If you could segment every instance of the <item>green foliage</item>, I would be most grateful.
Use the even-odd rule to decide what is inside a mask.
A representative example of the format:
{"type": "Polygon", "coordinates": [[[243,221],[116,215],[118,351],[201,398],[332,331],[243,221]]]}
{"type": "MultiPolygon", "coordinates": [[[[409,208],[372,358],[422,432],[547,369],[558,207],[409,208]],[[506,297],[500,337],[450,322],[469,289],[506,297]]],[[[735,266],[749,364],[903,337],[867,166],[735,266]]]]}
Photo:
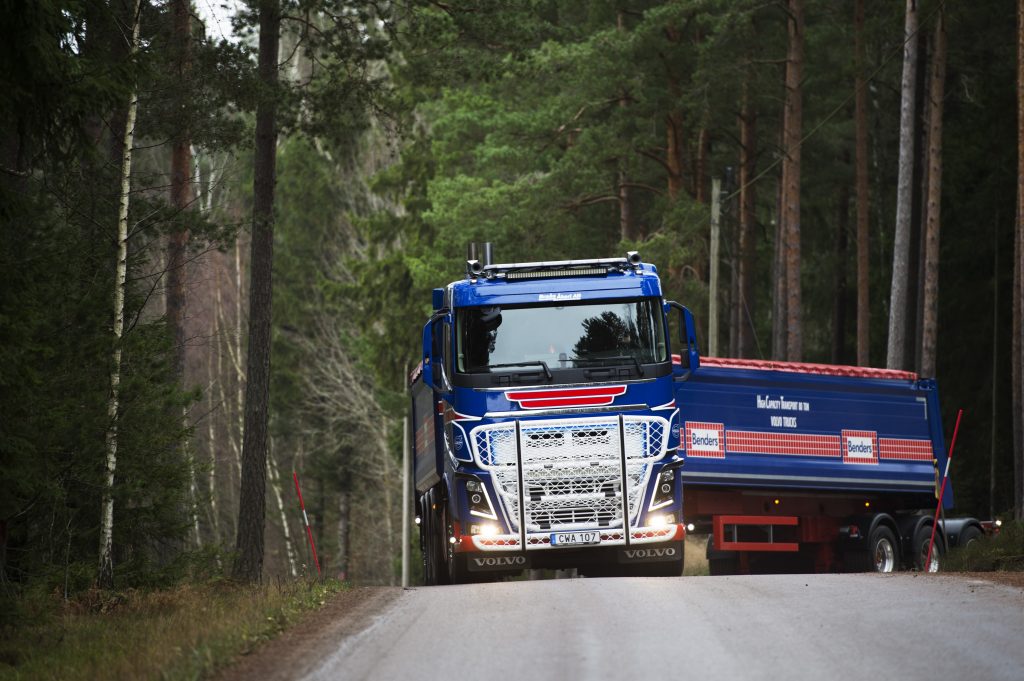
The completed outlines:
{"type": "Polygon", "coordinates": [[[0,124],[5,131],[0,148],[0,468],[0,533],[3,579],[19,587],[74,591],[88,587],[95,569],[106,440],[112,422],[107,414],[114,338],[112,331],[118,200],[120,192],[120,131],[129,94],[138,86],[142,103],[136,139],[121,373],[117,462],[114,489],[114,572],[121,586],[166,583],[181,576],[190,471],[181,449],[190,436],[181,416],[199,396],[181,387],[173,368],[174,343],[163,321],[161,256],[164,235],[189,227],[196,250],[233,239],[233,228],[172,209],[162,191],[167,160],[159,144],[189,128],[195,142],[209,149],[236,143],[244,127],[237,116],[239,83],[245,70],[245,52],[225,44],[213,45],[199,37],[194,44],[194,78],[185,81],[169,72],[173,55],[167,45],[168,6],[142,3],[143,48],[135,60],[126,59],[127,3],[69,2],[5,3],[0,54],[0,85],[8,93],[0,107],[0,124]]]}
{"type": "Polygon", "coordinates": [[[344,597],[347,586],[335,580],[316,582],[300,580],[253,587],[215,581],[158,590],[129,589],[112,592],[89,590],[69,600],[44,592],[34,591],[15,603],[18,628],[0,621],[0,679],[132,679],[145,678],[190,679],[207,677],[281,632],[308,613],[322,607],[334,597],[344,597]]]}
{"type": "Polygon", "coordinates": [[[1000,528],[1000,532],[994,536],[985,536],[965,547],[953,549],[943,563],[943,570],[966,572],[1018,571],[1024,570],[1024,523],[1016,521],[1006,523],[1000,528]]]}
{"type": "MultiPolygon", "coordinates": [[[[363,235],[379,248],[360,270],[358,304],[364,317],[381,320],[364,349],[380,376],[397,376],[395,356],[419,358],[420,326],[429,311],[429,290],[460,276],[466,242],[493,241],[499,261],[597,257],[634,249],[658,266],[667,293],[693,309],[704,340],[708,299],[708,207],[699,197],[696,139],[702,129],[708,133],[707,177],[721,177],[739,161],[737,114],[744,87],[757,120],[754,295],[743,311],[752,317],[761,358],[771,353],[771,287],[781,152],[778,148],[787,19],[779,3],[701,1],[561,4],[544,2],[483,3],[464,0],[439,6],[427,3],[412,14],[403,61],[392,66],[400,98],[415,107],[400,163],[377,178],[374,188],[404,205],[400,215],[379,214],[362,223],[363,235]],[[665,165],[669,114],[682,123],[682,192],[669,196],[665,165]],[[618,184],[628,179],[636,239],[621,239],[618,184]]],[[[997,472],[1010,468],[1009,412],[1008,359],[1015,147],[1013,4],[1006,0],[981,7],[946,6],[949,46],[946,94],[938,376],[947,423],[960,405],[971,407],[954,464],[959,509],[987,516],[989,456],[994,451],[997,472]],[[998,253],[1000,309],[976,303],[993,289],[992,264],[998,253]],[[999,341],[994,375],[987,359],[993,333],[999,341]],[[985,356],[984,367],[964,355],[985,356]],[[994,404],[990,379],[998,382],[994,404]]],[[[839,340],[839,362],[853,362],[855,352],[855,209],[853,203],[853,7],[814,0],[806,3],[802,219],[805,360],[831,361],[837,272],[846,274],[845,333],[839,340]],[[846,253],[838,251],[837,226],[846,215],[846,253]]],[[[864,25],[869,86],[871,363],[881,366],[885,352],[895,206],[903,18],[901,5],[872,5],[864,25]]],[[[723,275],[728,281],[737,225],[736,187],[727,185],[723,216],[723,275]]],[[[994,508],[1010,504],[1010,476],[996,474],[994,508]]],[[[922,43],[932,33],[938,2],[921,8],[922,43]]]]}

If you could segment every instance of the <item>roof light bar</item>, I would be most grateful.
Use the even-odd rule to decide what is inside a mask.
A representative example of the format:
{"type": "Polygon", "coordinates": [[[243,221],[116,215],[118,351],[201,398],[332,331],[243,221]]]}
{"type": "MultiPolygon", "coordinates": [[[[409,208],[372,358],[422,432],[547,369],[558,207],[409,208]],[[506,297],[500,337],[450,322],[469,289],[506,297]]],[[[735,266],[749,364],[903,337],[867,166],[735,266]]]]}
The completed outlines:
{"type": "Polygon", "coordinates": [[[625,258],[618,258],[536,262],[516,264],[496,264],[483,266],[477,276],[482,276],[488,279],[498,279],[503,278],[509,281],[519,281],[533,279],[590,276],[605,276],[613,272],[637,271],[642,263],[638,252],[630,251],[625,258]]]}

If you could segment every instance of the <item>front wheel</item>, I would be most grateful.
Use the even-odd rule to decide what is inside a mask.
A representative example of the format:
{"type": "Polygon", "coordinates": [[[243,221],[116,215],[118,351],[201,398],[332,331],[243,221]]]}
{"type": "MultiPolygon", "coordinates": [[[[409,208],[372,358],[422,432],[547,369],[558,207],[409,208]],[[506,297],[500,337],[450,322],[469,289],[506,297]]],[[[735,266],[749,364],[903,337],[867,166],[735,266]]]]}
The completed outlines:
{"type": "Polygon", "coordinates": [[[463,560],[456,555],[455,544],[451,541],[454,537],[453,529],[449,515],[447,504],[443,504],[440,514],[440,521],[442,537],[442,546],[445,558],[445,570],[448,584],[461,584],[474,581],[473,577],[469,572],[463,560]]]}
{"type": "Polygon", "coordinates": [[[425,525],[424,529],[425,551],[425,581],[427,585],[436,585],[447,584],[449,580],[447,565],[445,559],[447,549],[446,534],[443,523],[442,513],[437,507],[443,508],[443,501],[439,501],[433,492],[428,492],[424,497],[423,511],[422,518],[425,525]]]}

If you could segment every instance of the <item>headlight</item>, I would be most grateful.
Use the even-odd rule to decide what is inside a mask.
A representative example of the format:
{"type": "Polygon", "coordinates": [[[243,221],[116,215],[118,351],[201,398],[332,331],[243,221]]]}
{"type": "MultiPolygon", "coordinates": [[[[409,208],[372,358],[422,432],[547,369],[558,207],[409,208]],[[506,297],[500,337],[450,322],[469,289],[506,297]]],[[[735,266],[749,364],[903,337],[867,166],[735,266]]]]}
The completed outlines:
{"type": "Polygon", "coordinates": [[[648,510],[655,510],[672,504],[675,500],[675,477],[676,468],[662,470],[656,480],[654,492],[648,510]]]}
{"type": "Polygon", "coordinates": [[[493,520],[497,520],[497,518],[486,487],[479,479],[470,479],[466,481],[465,486],[470,515],[489,519],[493,520]]]}

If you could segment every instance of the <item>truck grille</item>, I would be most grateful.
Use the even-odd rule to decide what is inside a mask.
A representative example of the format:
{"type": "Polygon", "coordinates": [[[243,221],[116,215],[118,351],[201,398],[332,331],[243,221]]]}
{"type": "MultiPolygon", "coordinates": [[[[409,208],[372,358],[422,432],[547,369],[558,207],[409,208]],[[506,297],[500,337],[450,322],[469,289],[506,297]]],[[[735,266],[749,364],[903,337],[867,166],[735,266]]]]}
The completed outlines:
{"type": "MultiPolygon", "coordinates": [[[[525,530],[534,532],[623,527],[622,465],[618,416],[593,418],[525,421],[520,423],[525,530]]],[[[515,532],[520,532],[519,477],[517,466],[515,421],[476,427],[471,436],[478,465],[492,473],[502,506],[515,532]]],[[[666,445],[667,420],[650,416],[623,416],[627,496],[631,526],[636,523],[650,473],[650,464],[663,457],[666,445]]]]}

